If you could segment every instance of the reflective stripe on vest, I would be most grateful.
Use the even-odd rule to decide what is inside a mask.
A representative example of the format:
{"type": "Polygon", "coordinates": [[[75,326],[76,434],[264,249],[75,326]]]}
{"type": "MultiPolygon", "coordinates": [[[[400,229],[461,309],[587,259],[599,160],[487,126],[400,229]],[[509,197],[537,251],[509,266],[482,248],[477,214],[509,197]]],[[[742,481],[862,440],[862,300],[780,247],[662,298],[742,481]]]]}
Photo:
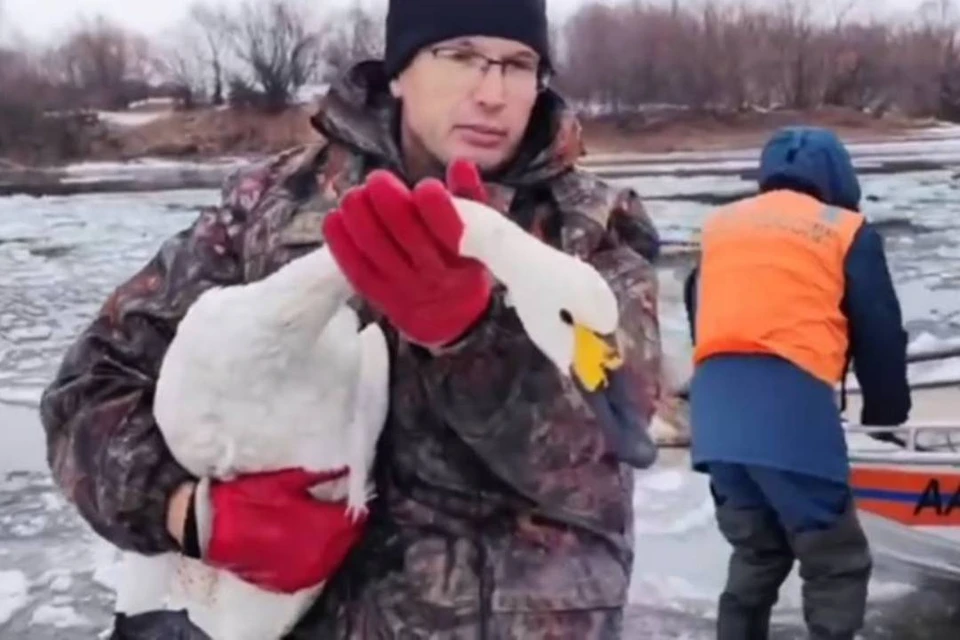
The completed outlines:
{"type": "Polygon", "coordinates": [[[701,242],[702,253],[697,303],[695,363],[718,354],[771,354],[784,358],[832,386],[842,378],[848,349],[848,325],[840,307],[844,292],[844,261],[849,248],[864,219],[857,213],[824,205],[810,196],[789,191],[773,191],[724,207],[711,216],[704,226],[701,242]]]}

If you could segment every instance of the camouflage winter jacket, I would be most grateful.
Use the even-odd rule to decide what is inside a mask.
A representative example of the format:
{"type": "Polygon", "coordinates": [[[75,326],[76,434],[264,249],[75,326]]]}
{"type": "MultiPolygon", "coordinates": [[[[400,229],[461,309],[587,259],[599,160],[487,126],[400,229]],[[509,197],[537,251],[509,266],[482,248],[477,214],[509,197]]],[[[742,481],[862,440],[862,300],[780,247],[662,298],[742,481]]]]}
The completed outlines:
{"type": "MultiPolygon", "coordinates": [[[[601,430],[573,387],[532,344],[498,293],[489,316],[452,352],[432,357],[396,335],[381,319],[392,347],[391,413],[381,441],[376,469],[378,497],[373,506],[369,533],[295,637],[478,637],[612,637],[615,623],[541,617],[549,612],[615,610],[624,606],[632,563],[632,472],[602,456],[601,430]],[[514,614],[528,614],[523,623],[503,623],[514,614]]],[[[208,287],[256,281],[321,243],[320,220],[348,188],[377,166],[403,173],[392,129],[395,111],[373,65],[358,66],[331,90],[314,122],[325,140],[287,152],[226,181],[221,205],[203,211],[192,226],[166,241],[146,267],[117,289],[69,351],[41,403],[50,466],[61,489],[100,535],[122,548],[149,554],[177,549],[165,528],[166,501],[173,488],[191,477],[169,454],[151,415],[151,397],[164,353],[189,305],[208,287]]],[[[644,392],[648,413],[661,392],[656,276],[652,265],[659,238],[634,192],[617,192],[572,166],[579,147],[574,123],[555,96],[546,93],[535,111],[535,123],[516,162],[489,185],[496,206],[546,241],[591,262],[607,277],[621,303],[627,372],[644,392]]]]}

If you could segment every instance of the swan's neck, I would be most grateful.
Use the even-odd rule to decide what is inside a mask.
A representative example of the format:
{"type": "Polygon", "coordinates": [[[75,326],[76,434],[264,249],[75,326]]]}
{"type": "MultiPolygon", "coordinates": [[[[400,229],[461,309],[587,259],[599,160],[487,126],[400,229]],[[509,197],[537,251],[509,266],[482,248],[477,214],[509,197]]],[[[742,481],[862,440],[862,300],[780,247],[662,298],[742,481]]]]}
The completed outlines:
{"type": "Polygon", "coordinates": [[[273,274],[259,282],[257,308],[265,315],[269,315],[281,330],[317,335],[322,331],[335,312],[345,304],[353,292],[328,249],[323,247],[289,262],[273,274]]]}
{"type": "Polygon", "coordinates": [[[532,237],[517,224],[502,214],[487,206],[466,199],[454,198],[456,208],[463,224],[462,236],[459,247],[460,255],[476,259],[482,262],[497,280],[506,284],[519,282],[531,278],[529,264],[537,260],[541,254],[553,251],[548,246],[532,237]]]}

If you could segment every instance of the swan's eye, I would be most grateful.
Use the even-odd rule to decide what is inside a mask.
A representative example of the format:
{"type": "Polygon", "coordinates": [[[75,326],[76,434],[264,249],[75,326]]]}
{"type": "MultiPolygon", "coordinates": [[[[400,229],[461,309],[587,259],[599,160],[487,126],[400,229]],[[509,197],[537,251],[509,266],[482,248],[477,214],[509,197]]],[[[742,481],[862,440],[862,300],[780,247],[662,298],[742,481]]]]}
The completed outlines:
{"type": "Polygon", "coordinates": [[[574,324],[572,315],[567,309],[562,309],[560,312],[560,319],[566,324],[571,326],[574,324]]]}

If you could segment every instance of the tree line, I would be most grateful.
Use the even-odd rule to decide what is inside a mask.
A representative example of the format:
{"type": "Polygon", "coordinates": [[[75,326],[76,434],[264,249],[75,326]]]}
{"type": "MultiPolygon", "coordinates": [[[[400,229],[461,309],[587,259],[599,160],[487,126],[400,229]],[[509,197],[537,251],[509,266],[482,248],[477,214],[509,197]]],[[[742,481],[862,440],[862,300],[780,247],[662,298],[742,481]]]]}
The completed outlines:
{"type": "Polygon", "coordinates": [[[637,1],[612,4],[588,3],[562,27],[564,55],[560,81],[570,95],[617,112],[628,111],[649,103],[668,103],[698,109],[784,108],[807,109],[827,105],[882,112],[894,107],[909,115],[956,119],[960,114],[960,48],[957,41],[958,15],[951,0],[933,0],[921,3],[909,19],[883,19],[870,16],[868,3],[784,0],[752,4],[708,1],[696,4],[675,2],[669,8],[637,1]]]}
{"type": "MultiPolygon", "coordinates": [[[[359,7],[335,14],[316,15],[316,3],[305,0],[248,0],[229,9],[210,1],[195,3],[174,30],[149,40],[102,17],[78,23],[58,44],[40,48],[23,41],[0,46],[0,81],[9,100],[17,97],[49,109],[124,109],[132,103],[151,97],[177,98],[187,108],[204,103],[219,105],[232,97],[239,101],[254,100],[264,109],[278,109],[287,105],[301,86],[324,79],[341,56],[353,54],[349,47],[365,46],[364,29],[374,30],[373,15],[359,7]]],[[[371,49],[380,43],[370,39],[371,49]]],[[[4,20],[0,12],[0,34],[4,20]]]]}
{"type": "MultiPolygon", "coordinates": [[[[874,18],[853,0],[774,0],[758,3],[713,0],[658,2],[623,0],[616,2],[586,1],[563,23],[552,24],[558,87],[586,112],[629,116],[654,103],[710,111],[783,108],[806,109],[829,104],[882,114],[894,108],[908,115],[960,119],[960,45],[957,41],[958,15],[951,0],[928,0],[906,20],[874,18]],[[815,11],[829,5],[832,12],[815,11]]],[[[359,4],[335,13],[314,0],[249,0],[229,8],[211,0],[199,0],[172,31],[150,39],[101,18],[79,23],[58,42],[43,47],[17,39],[0,42],[0,116],[8,132],[39,113],[121,109],[150,97],[172,98],[182,108],[228,104],[274,110],[286,108],[304,86],[327,82],[351,63],[383,52],[383,4],[359,4]]],[[[0,34],[13,31],[4,21],[0,0],[0,34]]],[[[6,142],[0,125],[0,156],[6,142]]]]}

